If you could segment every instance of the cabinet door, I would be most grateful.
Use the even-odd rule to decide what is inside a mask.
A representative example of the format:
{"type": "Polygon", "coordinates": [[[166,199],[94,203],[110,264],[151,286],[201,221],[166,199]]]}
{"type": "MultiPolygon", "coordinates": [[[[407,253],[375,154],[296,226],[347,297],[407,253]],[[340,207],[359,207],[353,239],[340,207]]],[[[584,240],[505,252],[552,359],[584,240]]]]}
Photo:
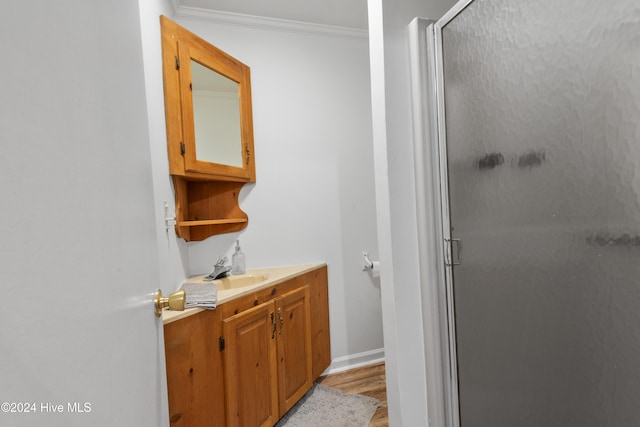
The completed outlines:
{"type": "Polygon", "coordinates": [[[310,300],[310,291],[308,285],[290,292],[275,300],[278,324],[278,385],[280,408],[280,416],[285,414],[310,388],[313,382],[312,367],[310,300]]]}
{"type": "Polygon", "coordinates": [[[215,311],[204,311],[199,313],[165,325],[164,330],[168,394],[168,402],[171,427],[193,426],[224,427],[226,423],[224,413],[224,386],[221,355],[218,346],[218,338],[221,334],[219,313],[215,311]]]}
{"type": "Polygon", "coordinates": [[[224,357],[227,411],[228,427],[272,427],[279,418],[278,408],[276,350],[277,323],[274,302],[268,302],[223,320],[223,327],[225,342],[224,357]]]}

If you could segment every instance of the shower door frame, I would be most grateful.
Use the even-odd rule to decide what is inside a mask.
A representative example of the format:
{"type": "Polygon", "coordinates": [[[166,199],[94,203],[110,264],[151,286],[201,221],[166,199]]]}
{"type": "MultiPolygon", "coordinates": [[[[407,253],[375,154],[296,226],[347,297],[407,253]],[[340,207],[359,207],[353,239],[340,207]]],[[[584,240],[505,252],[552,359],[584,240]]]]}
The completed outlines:
{"type": "Polygon", "coordinates": [[[453,267],[452,238],[450,224],[446,126],[444,102],[444,80],[442,34],[443,28],[475,0],[461,0],[436,22],[417,18],[409,25],[411,58],[416,196],[421,287],[423,291],[422,301],[427,361],[427,380],[429,417],[431,422],[449,427],[460,427],[455,315],[453,293],[453,267]]]}

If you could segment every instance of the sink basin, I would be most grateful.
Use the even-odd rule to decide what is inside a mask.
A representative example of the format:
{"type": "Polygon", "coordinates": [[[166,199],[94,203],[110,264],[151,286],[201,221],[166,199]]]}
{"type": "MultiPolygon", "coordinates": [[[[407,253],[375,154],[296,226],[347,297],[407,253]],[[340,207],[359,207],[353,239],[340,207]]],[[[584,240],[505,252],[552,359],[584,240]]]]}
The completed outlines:
{"type": "Polygon", "coordinates": [[[267,280],[268,276],[267,275],[263,275],[243,274],[245,275],[229,276],[225,277],[221,279],[216,280],[218,285],[218,289],[232,289],[241,288],[247,286],[253,285],[261,282],[267,280]]]}

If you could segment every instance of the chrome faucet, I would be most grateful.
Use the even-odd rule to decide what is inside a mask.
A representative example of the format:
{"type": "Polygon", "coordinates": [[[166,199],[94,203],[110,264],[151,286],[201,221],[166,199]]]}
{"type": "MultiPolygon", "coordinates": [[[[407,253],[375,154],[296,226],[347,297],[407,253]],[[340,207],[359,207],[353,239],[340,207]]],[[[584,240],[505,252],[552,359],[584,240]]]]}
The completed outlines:
{"type": "Polygon", "coordinates": [[[204,281],[210,281],[214,280],[219,279],[228,275],[232,268],[233,267],[229,265],[225,265],[229,259],[225,256],[219,256],[212,272],[208,275],[203,278],[204,281]]]}

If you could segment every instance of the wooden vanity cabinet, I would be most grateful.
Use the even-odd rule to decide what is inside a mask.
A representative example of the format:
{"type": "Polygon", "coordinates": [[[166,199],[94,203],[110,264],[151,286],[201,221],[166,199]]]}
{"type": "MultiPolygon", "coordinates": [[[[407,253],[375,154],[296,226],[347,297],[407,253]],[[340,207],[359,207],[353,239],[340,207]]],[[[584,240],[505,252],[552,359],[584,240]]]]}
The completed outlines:
{"type": "Polygon", "coordinates": [[[330,365],[330,346],[327,277],[327,266],[321,266],[316,269],[251,294],[221,304],[215,310],[202,312],[165,325],[165,338],[171,426],[240,426],[244,427],[273,426],[309,389],[314,381],[330,365]]]}
{"type": "Polygon", "coordinates": [[[249,426],[270,427],[308,391],[312,384],[311,351],[310,298],[309,285],[299,289],[291,291],[282,296],[223,320],[223,335],[225,342],[224,357],[228,427],[249,426]]]}

